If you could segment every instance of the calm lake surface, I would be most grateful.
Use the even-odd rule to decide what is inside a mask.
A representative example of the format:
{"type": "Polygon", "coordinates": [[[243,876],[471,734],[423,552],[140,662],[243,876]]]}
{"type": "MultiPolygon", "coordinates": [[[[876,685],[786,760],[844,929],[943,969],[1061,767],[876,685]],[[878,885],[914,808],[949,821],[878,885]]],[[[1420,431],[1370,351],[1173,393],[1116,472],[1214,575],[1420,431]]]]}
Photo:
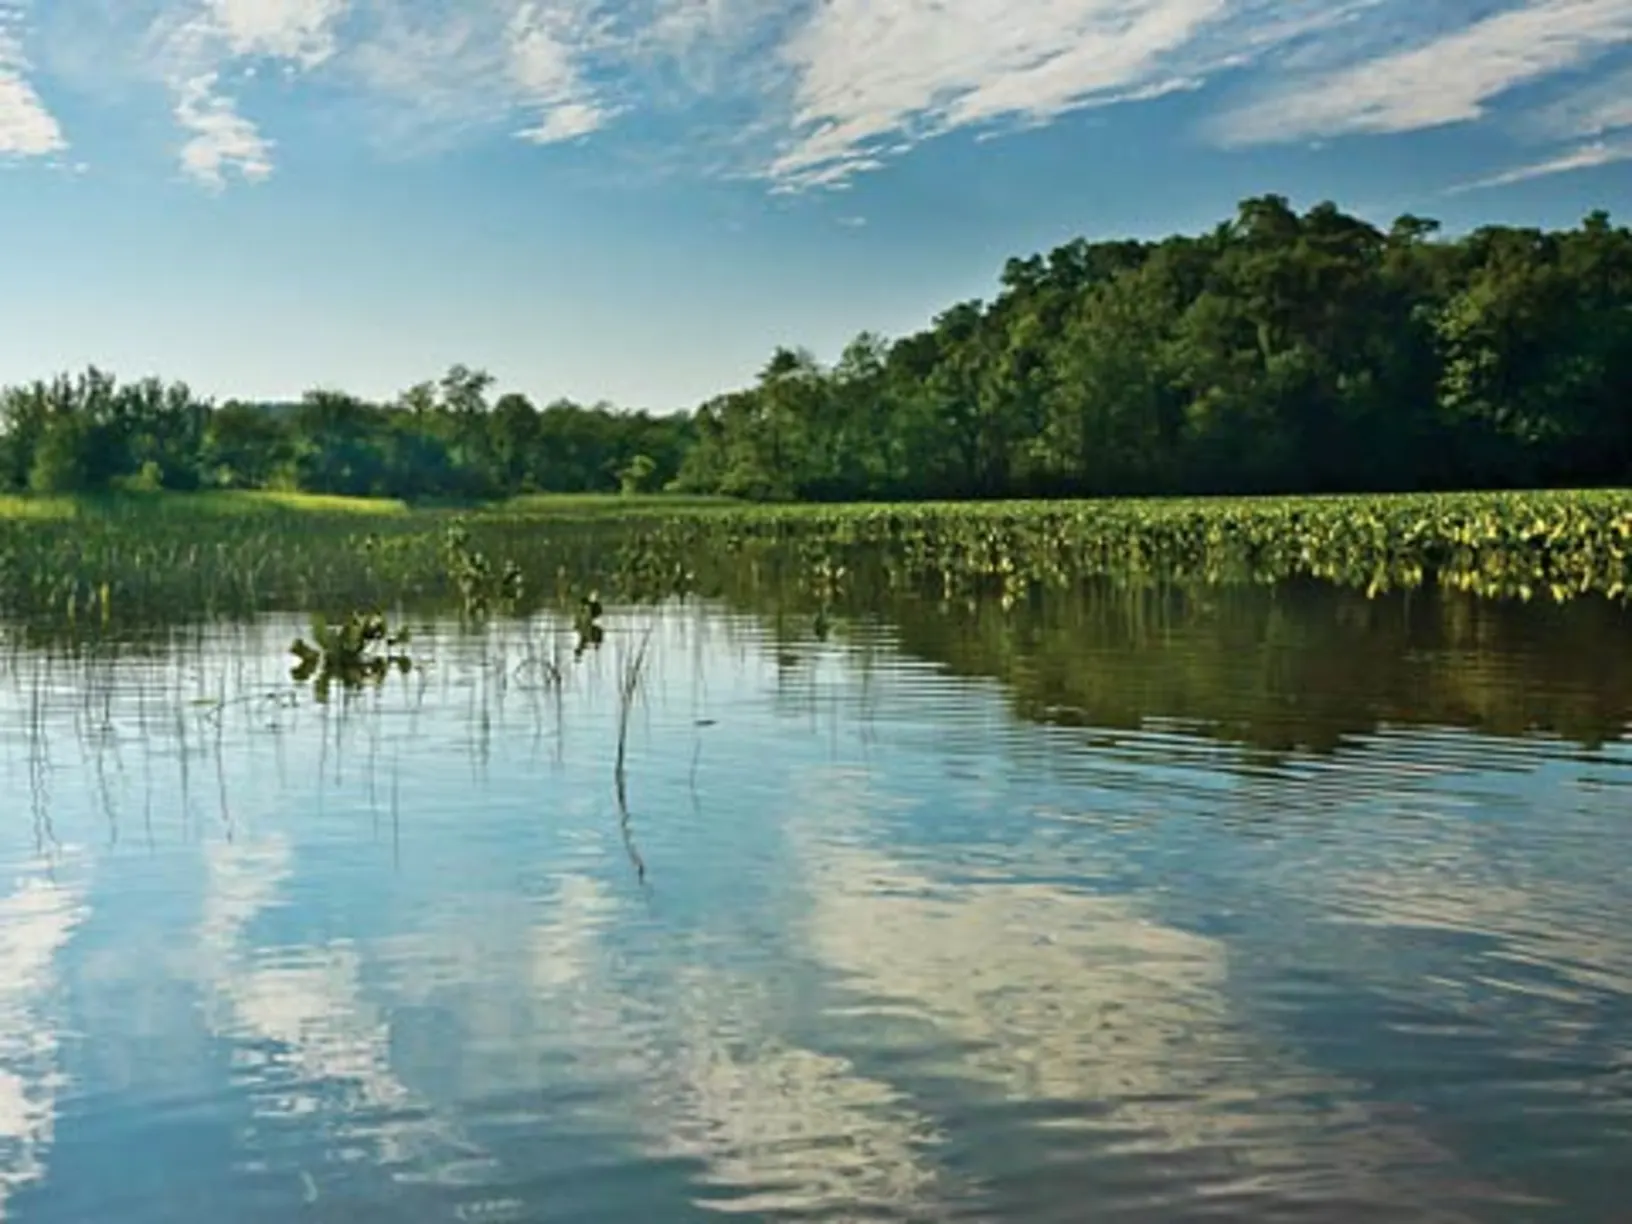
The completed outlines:
{"type": "Polygon", "coordinates": [[[0,669],[0,1213],[5,1221],[681,1221],[730,1214],[745,1219],[1624,1221],[1632,1217],[1632,673],[1632,618],[1593,601],[1546,609],[1403,595],[1376,600],[1305,586],[1188,596],[1098,591],[1017,608],[905,605],[815,632],[811,616],[700,603],[607,611],[605,644],[576,662],[565,623],[416,626],[414,673],[322,704],[288,676],[295,617],[73,653],[14,639],[0,669]],[[628,722],[626,803],[614,785],[622,672],[649,629],[644,682],[628,722]]]}

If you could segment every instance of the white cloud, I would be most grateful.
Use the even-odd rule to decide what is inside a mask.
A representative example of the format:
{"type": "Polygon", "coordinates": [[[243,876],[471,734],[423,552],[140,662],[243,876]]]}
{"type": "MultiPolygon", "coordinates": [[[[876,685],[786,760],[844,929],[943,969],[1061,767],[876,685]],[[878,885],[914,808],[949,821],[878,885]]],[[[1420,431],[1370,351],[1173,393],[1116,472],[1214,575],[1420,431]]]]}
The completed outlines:
{"type": "Polygon", "coordinates": [[[181,84],[174,112],[179,126],[192,134],[182,147],[180,158],[184,173],[216,191],[224,188],[228,170],[234,170],[247,182],[258,182],[270,177],[272,144],[253,123],[238,113],[232,101],[217,91],[217,74],[207,73],[181,84]]]}
{"type": "Polygon", "coordinates": [[[235,57],[261,56],[289,61],[310,68],[329,58],[335,50],[335,25],[348,8],[348,0],[206,0],[193,25],[203,36],[221,38],[235,57]]]}
{"type": "Polygon", "coordinates": [[[1227,145],[1267,143],[1350,133],[1389,133],[1409,131],[1480,119],[1493,99],[1550,75],[1585,64],[1632,37],[1632,5],[1625,0],[1544,0],[1506,11],[1403,50],[1369,58],[1327,74],[1310,74],[1270,90],[1254,101],[1223,116],[1214,132],[1227,145]]]}
{"type": "Polygon", "coordinates": [[[18,8],[0,3],[0,156],[44,156],[63,151],[67,145],[62,129],[27,76],[30,66],[23,53],[20,39],[12,27],[20,23],[21,12],[18,8]]]}
{"type": "MultiPolygon", "coordinates": [[[[1548,84],[1632,37],[1632,0],[1486,0],[1453,13],[1412,0],[818,0],[61,0],[39,45],[54,73],[68,67],[86,82],[137,77],[164,82],[185,135],[183,166],[191,176],[216,187],[234,175],[252,180],[270,173],[277,118],[259,99],[287,110],[310,104],[316,84],[331,118],[396,156],[503,133],[542,146],[619,130],[614,156],[630,163],[683,161],[691,171],[758,178],[781,192],[843,187],[924,141],[960,129],[984,138],[1051,122],[1071,110],[1153,98],[1252,70],[1255,93],[1211,122],[1208,133],[1225,145],[1259,144],[1361,132],[1398,132],[1482,118],[1494,101],[1523,86],[1548,84]]],[[[54,150],[62,139],[8,45],[0,41],[0,149],[54,150]]],[[[1632,122],[1627,92],[1600,89],[1557,103],[1545,136],[1555,160],[1632,122]]]]}
{"type": "Polygon", "coordinates": [[[582,15],[527,3],[517,11],[507,32],[510,76],[523,97],[539,113],[538,123],[518,134],[540,145],[584,136],[602,126],[613,114],[595,100],[594,93],[586,84],[576,56],[581,44],[600,31],[598,25],[583,22],[582,15]]]}
{"type": "Polygon", "coordinates": [[[224,188],[230,170],[247,182],[261,182],[272,174],[272,143],[220,88],[221,74],[230,66],[243,62],[251,70],[259,60],[282,62],[290,72],[313,70],[335,54],[337,24],[348,10],[349,0],[193,0],[188,4],[162,10],[150,27],[148,40],[156,49],[157,64],[174,97],[174,118],[188,136],[178,153],[183,173],[215,191],[224,188]]]}

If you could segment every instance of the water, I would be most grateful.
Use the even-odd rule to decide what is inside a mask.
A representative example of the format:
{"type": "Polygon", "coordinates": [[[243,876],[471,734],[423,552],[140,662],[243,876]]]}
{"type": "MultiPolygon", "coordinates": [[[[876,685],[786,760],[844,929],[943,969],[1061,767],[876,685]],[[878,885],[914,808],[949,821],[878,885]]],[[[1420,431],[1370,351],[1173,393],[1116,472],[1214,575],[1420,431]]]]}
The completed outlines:
{"type": "Polygon", "coordinates": [[[287,680],[290,619],[77,655],[18,645],[0,681],[0,1219],[44,1222],[823,1219],[1624,1221],[1632,1156],[1632,930],[1624,921],[1632,846],[1632,624],[1608,607],[1520,608],[1286,588],[1193,598],[1092,595],[1026,608],[901,606],[815,637],[808,614],[692,605],[608,614],[606,643],[549,684],[545,660],[571,639],[544,621],[468,634],[446,624],[419,638],[420,670],[322,706],[287,680]],[[629,721],[625,803],[613,785],[621,674],[649,627],[646,679],[629,721]]]}

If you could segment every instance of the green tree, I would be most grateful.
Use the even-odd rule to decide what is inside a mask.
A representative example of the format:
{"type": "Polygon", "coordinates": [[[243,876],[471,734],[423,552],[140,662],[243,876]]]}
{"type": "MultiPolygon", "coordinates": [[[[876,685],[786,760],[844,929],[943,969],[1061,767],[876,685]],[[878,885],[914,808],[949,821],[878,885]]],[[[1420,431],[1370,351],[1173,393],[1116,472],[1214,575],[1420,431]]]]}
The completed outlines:
{"type": "Polygon", "coordinates": [[[262,406],[230,401],[210,413],[203,441],[202,466],[209,482],[225,488],[257,488],[269,485],[277,473],[291,462],[294,453],[287,420],[262,406]]]}
{"type": "Polygon", "coordinates": [[[635,454],[619,471],[620,492],[627,497],[649,492],[651,483],[657,464],[650,456],[643,454],[635,454]]]}

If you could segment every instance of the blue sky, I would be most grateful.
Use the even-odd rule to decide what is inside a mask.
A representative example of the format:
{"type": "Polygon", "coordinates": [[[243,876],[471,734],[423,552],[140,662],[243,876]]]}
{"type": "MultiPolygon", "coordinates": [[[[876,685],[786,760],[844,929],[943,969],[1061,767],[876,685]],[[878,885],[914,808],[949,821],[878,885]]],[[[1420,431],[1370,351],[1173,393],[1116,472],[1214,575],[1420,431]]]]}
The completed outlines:
{"type": "Polygon", "coordinates": [[[805,343],[826,359],[861,328],[900,335],[960,298],[990,295],[1003,260],[1069,239],[1199,229],[1230,215],[1239,197],[1277,190],[1303,206],[1325,197],[1381,222],[1407,210],[1441,218],[1453,230],[1489,220],[1564,225],[1632,198],[1632,0],[880,0],[0,0],[0,382],[96,363],[127,377],[160,372],[213,395],[290,396],[319,383],[385,397],[460,360],[543,402],[558,395],[668,410],[748,380],[777,343],[805,343]]]}

